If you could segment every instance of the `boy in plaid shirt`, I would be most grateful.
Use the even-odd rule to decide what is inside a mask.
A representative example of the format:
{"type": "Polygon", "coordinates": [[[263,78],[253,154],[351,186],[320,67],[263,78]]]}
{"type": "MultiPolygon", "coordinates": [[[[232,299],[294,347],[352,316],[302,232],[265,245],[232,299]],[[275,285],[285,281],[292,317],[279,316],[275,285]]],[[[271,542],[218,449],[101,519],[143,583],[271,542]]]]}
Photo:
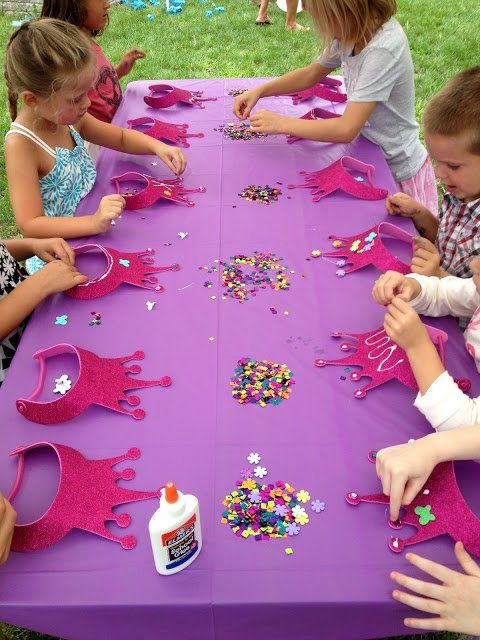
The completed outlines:
{"type": "Polygon", "coordinates": [[[389,214],[411,218],[421,237],[417,239],[411,269],[413,273],[438,276],[454,275],[463,278],[473,277],[469,264],[473,257],[480,255],[480,65],[459,73],[427,104],[424,114],[424,129],[426,143],[435,167],[436,177],[443,183],[445,190],[443,201],[438,217],[406,194],[397,193],[387,199],[386,206],[389,214]]]}

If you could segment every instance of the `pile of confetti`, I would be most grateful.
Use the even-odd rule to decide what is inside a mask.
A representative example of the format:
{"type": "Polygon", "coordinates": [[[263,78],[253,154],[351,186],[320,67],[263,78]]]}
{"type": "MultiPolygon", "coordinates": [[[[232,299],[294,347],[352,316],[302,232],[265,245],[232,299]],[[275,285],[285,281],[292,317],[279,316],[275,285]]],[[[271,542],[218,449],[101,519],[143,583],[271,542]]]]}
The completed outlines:
{"type": "Polygon", "coordinates": [[[222,504],[226,507],[222,514],[221,522],[229,525],[236,536],[246,538],[253,536],[258,541],[297,535],[300,531],[300,527],[308,523],[309,518],[305,508],[301,506],[295,495],[295,489],[289,484],[278,481],[273,484],[263,485],[250,478],[236,482],[237,488],[226,496],[222,504]]]}
{"type": "Polygon", "coordinates": [[[266,360],[258,361],[247,358],[238,359],[238,365],[230,382],[232,389],[232,396],[241,404],[256,404],[263,407],[270,405],[277,405],[289,398],[294,384],[293,374],[285,364],[281,364],[266,360]]]}
{"type": "Polygon", "coordinates": [[[272,202],[278,202],[278,196],[282,194],[281,190],[277,188],[273,188],[268,185],[263,186],[259,185],[248,185],[238,195],[249,202],[259,202],[268,205],[272,202]]]}
{"type": "Polygon", "coordinates": [[[234,97],[235,97],[244,93],[248,90],[247,89],[241,88],[233,88],[229,90],[228,91],[228,95],[234,97]]]}
{"type": "Polygon", "coordinates": [[[255,138],[266,137],[265,134],[253,131],[250,126],[250,125],[244,122],[239,123],[227,123],[214,130],[222,133],[224,137],[233,140],[250,140],[255,138]]]}
{"type": "Polygon", "coordinates": [[[290,286],[288,267],[282,264],[283,259],[272,252],[263,253],[256,250],[252,256],[246,256],[242,254],[238,254],[229,257],[229,262],[216,260],[214,265],[210,267],[203,266],[199,267],[210,273],[216,273],[221,265],[222,269],[222,286],[225,290],[224,299],[228,297],[237,300],[241,303],[255,297],[259,290],[270,288],[275,291],[288,290],[290,286]],[[249,273],[246,272],[245,268],[249,268],[249,273]]]}

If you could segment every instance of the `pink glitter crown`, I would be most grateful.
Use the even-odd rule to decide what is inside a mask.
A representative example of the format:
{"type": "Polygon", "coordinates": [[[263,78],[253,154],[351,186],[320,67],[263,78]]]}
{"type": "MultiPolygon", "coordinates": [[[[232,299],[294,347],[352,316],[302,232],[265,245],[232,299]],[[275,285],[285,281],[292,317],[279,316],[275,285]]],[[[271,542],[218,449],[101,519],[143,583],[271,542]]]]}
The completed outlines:
{"type": "MultiPolygon", "coordinates": [[[[316,359],[315,366],[322,367],[329,365],[358,366],[361,370],[350,373],[350,380],[357,381],[364,377],[370,377],[370,382],[365,386],[354,393],[355,398],[364,398],[368,391],[390,380],[395,379],[414,390],[419,390],[405,351],[389,338],[382,326],[372,331],[358,334],[346,334],[335,331],[331,334],[333,338],[346,337],[354,339],[356,343],[345,342],[340,345],[340,349],[345,352],[355,348],[355,353],[340,359],[334,360],[316,359]]],[[[432,340],[438,349],[442,363],[444,359],[444,343],[448,340],[448,336],[445,332],[425,324],[425,326],[432,340]]]]}
{"type": "Polygon", "coordinates": [[[184,104],[196,106],[204,108],[203,102],[217,100],[217,98],[202,98],[203,91],[196,91],[192,92],[167,84],[155,84],[149,86],[150,95],[144,97],[145,103],[152,108],[167,108],[175,105],[180,102],[184,104]],[[154,95],[156,94],[163,94],[161,95],[154,95]]]}
{"type": "Polygon", "coordinates": [[[411,245],[413,241],[413,236],[399,227],[383,221],[378,225],[352,236],[345,237],[333,235],[329,236],[335,246],[341,246],[337,251],[321,252],[320,256],[326,258],[346,258],[337,262],[337,266],[342,268],[335,273],[340,277],[372,264],[382,271],[393,270],[405,274],[410,272],[410,267],[395,256],[386,248],[381,238],[382,235],[401,240],[411,245]]]}
{"type": "Polygon", "coordinates": [[[332,102],[345,102],[347,99],[347,95],[339,90],[339,88],[342,84],[342,82],[335,78],[327,76],[311,87],[302,91],[286,94],[291,96],[293,104],[296,105],[313,97],[315,97],[332,102]]]}
{"type": "Polygon", "coordinates": [[[204,186],[193,189],[185,189],[183,186],[183,178],[179,177],[171,180],[159,180],[151,176],[137,172],[127,172],[119,176],[112,177],[110,181],[115,182],[117,193],[120,193],[120,183],[127,181],[146,182],[146,186],[138,193],[126,193],[122,194],[126,203],[125,210],[136,210],[148,207],[154,204],[161,198],[187,205],[189,207],[194,206],[194,202],[185,197],[186,194],[195,193],[201,193],[205,192],[204,186]]]}
{"type": "Polygon", "coordinates": [[[58,489],[52,504],[43,516],[33,522],[15,526],[12,542],[12,550],[21,552],[36,551],[52,546],[74,529],[80,529],[121,544],[124,549],[133,549],[138,541],[133,534],[118,538],[107,529],[105,522],[112,521],[122,528],[129,526],[132,517],[126,512],[118,515],[113,512],[113,507],[125,503],[160,497],[160,490],[148,492],[131,490],[118,485],[117,479],[130,480],[135,477],[135,471],[129,467],[118,473],[111,468],[123,460],[134,460],[140,458],[140,449],[132,448],[125,454],[111,459],[89,460],[76,450],[68,446],[47,442],[39,442],[28,446],[16,448],[10,455],[18,455],[18,467],[16,480],[8,499],[12,501],[17,493],[23,476],[26,452],[36,448],[47,447],[53,448],[58,457],[60,465],[60,479],[58,489]]]}
{"type": "Polygon", "coordinates": [[[38,386],[29,399],[17,399],[16,404],[17,410],[30,421],[42,424],[53,424],[67,421],[79,415],[94,403],[125,415],[138,419],[144,418],[146,412],[140,408],[131,412],[119,404],[123,401],[132,406],[139,406],[140,398],[134,395],[127,395],[125,391],[159,385],[165,387],[169,386],[173,380],[167,375],[159,380],[145,381],[128,377],[127,373],[136,374],[141,372],[140,365],[123,366],[125,362],[135,359],[144,359],[144,352],[138,351],[131,355],[117,358],[101,358],[94,353],[69,344],[59,344],[47,349],[37,352],[32,356],[40,363],[40,374],[38,386]],[[34,400],[40,393],[44,385],[46,371],[45,358],[70,352],[76,355],[79,361],[79,372],[77,380],[66,394],[55,400],[48,402],[38,402],[34,400]]]}
{"type": "MultiPolygon", "coordinates": [[[[410,505],[403,505],[404,514],[401,519],[390,523],[391,528],[400,529],[405,524],[411,525],[416,528],[417,532],[407,539],[392,537],[389,543],[390,549],[395,552],[402,552],[405,547],[446,534],[456,541],[461,541],[469,552],[480,557],[480,521],[471,510],[462,495],[456,481],[453,462],[443,462],[436,466],[423,488],[417,495],[410,505]]],[[[347,502],[352,505],[357,505],[361,502],[374,503],[389,505],[390,499],[382,493],[361,496],[354,492],[350,492],[346,497],[347,502]]],[[[369,460],[373,461],[371,453],[369,460]]]]}
{"type": "Polygon", "coordinates": [[[159,140],[163,139],[175,143],[179,144],[186,148],[190,146],[186,139],[194,137],[199,138],[204,138],[204,133],[193,134],[187,132],[189,124],[181,124],[179,125],[161,121],[148,116],[127,120],[128,127],[132,129],[139,129],[147,135],[155,139],[159,140]],[[146,130],[140,128],[148,124],[152,125],[146,130]]]}
{"type": "Polygon", "coordinates": [[[339,190],[360,199],[369,200],[377,200],[385,198],[389,194],[387,190],[376,187],[373,182],[374,165],[364,163],[352,157],[344,156],[323,169],[315,172],[309,172],[301,171],[299,174],[305,176],[305,183],[296,185],[287,185],[288,189],[299,188],[312,188],[313,202],[317,202],[321,199],[339,190]],[[358,180],[346,170],[348,169],[366,174],[366,179],[358,180]]]}
{"type": "Polygon", "coordinates": [[[66,291],[66,295],[76,299],[91,300],[104,296],[118,288],[123,282],[146,289],[162,292],[164,287],[158,284],[158,279],[150,274],[168,271],[177,271],[181,266],[175,263],[169,266],[154,267],[152,255],[156,252],[150,248],[140,252],[130,253],[117,251],[115,249],[92,243],[76,247],[74,250],[77,255],[83,254],[93,250],[99,250],[104,254],[107,260],[107,267],[100,276],[66,291]]]}

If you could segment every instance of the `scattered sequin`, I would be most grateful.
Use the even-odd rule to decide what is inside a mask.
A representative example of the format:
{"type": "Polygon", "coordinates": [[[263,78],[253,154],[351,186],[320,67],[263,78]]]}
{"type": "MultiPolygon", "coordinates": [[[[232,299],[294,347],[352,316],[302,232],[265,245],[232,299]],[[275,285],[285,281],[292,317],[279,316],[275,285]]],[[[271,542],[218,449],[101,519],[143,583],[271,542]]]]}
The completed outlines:
{"type": "Polygon", "coordinates": [[[235,97],[244,93],[248,90],[247,89],[239,88],[233,88],[228,90],[228,95],[231,96],[235,97]]]}

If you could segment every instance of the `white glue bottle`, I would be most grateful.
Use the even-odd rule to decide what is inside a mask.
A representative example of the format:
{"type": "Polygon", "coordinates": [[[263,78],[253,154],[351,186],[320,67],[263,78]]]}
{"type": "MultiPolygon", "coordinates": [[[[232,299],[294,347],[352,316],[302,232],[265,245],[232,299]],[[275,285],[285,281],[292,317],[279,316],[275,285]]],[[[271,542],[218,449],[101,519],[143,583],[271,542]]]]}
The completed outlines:
{"type": "Polygon", "coordinates": [[[160,506],[150,519],[149,530],[156,569],[161,575],[168,575],[176,573],[187,567],[196,559],[202,547],[202,540],[198,499],[192,495],[184,495],[178,490],[173,482],[168,482],[161,491],[160,506]]]}

